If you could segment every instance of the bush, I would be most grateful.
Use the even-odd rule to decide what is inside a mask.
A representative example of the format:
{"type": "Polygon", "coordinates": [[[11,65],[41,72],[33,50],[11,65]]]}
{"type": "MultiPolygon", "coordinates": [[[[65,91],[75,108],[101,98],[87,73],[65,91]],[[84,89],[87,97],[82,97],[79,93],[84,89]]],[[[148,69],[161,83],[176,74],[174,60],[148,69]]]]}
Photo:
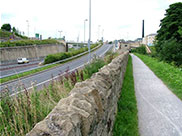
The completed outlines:
{"type": "Polygon", "coordinates": [[[177,40],[170,40],[166,41],[165,43],[163,43],[161,47],[163,48],[161,50],[159,56],[160,59],[170,63],[172,63],[178,66],[182,65],[182,42],[181,44],[177,42],[175,41],[177,40]]]}
{"type": "Polygon", "coordinates": [[[84,72],[84,74],[85,72],[88,77],[86,78],[90,78],[94,72],[95,73],[99,71],[98,70],[106,64],[104,61],[104,60],[99,59],[95,59],[92,63],[85,66],[84,72]]]}
{"type": "Polygon", "coordinates": [[[28,37],[24,36],[21,35],[16,32],[15,31],[15,35],[23,39],[28,39],[28,37]]]}
{"type": "Polygon", "coordinates": [[[13,35],[12,34],[12,33],[6,31],[2,31],[0,28],[0,37],[3,38],[8,38],[13,35]]]}
{"type": "Polygon", "coordinates": [[[147,54],[146,49],[146,48],[143,44],[142,46],[135,49],[133,49],[130,51],[134,53],[147,54]]]}

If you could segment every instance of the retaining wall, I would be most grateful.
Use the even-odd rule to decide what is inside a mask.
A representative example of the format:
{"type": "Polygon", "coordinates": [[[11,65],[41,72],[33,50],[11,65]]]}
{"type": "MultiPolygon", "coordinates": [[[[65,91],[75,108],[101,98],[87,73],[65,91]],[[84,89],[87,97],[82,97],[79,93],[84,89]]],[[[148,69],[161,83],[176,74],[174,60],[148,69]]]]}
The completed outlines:
{"type": "Polygon", "coordinates": [[[57,44],[53,45],[48,44],[46,45],[36,45],[24,46],[10,47],[0,48],[0,60],[2,63],[8,61],[14,61],[18,58],[21,57],[25,57],[29,59],[40,58],[47,56],[48,54],[52,54],[60,52],[65,52],[66,50],[66,49],[65,45],[61,44],[57,44]]]}
{"type": "Polygon", "coordinates": [[[116,58],[108,65],[102,68],[89,79],[80,83],[77,83],[70,93],[68,97],[60,100],[57,105],[47,117],[42,121],[36,124],[36,126],[25,136],[112,136],[112,131],[113,125],[117,111],[117,102],[120,95],[122,84],[127,63],[128,59],[128,50],[116,58]]]}

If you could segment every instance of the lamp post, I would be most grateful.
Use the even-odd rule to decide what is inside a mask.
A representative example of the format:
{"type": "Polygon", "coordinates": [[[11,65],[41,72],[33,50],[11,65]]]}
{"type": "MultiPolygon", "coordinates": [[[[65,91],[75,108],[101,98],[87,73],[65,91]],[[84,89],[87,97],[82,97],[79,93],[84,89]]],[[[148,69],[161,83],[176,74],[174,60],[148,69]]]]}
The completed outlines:
{"type": "Polygon", "coordinates": [[[99,43],[100,35],[100,29],[101,25],[98,25],[98,41],[99,43]]]}
{"type": "Polygon", "coordinates": [[[78,33],[77,42],[77,50],[78,48],[79,39],[79,35],[78,33]]]}
{"type": "Polygon", "coordinates": [[[104,29],[102,29],[102,43],[104,40],[104,29]]]}
{"type": "Polygon", "coordinates": [[[30,21],[26,20],[27,24],[27,34],[29,38],[29,22],[30,21]]]}
{"type": "Polygon", "coordinates": [[[88,21],[86,18],[84,21],[84,44],[85,42],[85,29],[86,21],[88,21]]]}
{"type": "Polygon", "coordinates": [[[60,34],[60,41],[61,39],[61,33],[64,31],[58,31],[60,34]]]}
{"type": "Polygon", "coordinates": [[[89,58],[89,63],[91,58],[90,52],[90,48],[91,34],[91,0],[89,0],[89,35],[88,44],[89,58]]]}

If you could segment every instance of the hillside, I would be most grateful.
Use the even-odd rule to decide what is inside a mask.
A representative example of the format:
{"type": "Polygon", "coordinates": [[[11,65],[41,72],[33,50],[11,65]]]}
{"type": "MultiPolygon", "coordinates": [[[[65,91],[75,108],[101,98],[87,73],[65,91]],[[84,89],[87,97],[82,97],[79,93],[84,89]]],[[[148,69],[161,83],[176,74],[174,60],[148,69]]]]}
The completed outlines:
{"type": "Polygon", "coordinates": [[[13,34],[12,32],[4,31],[0,29],[0,41],[6,41],[11,39],[16,40],[29,39],[25,36],[23,36],[17,33],[15,33],[13,34]]]}

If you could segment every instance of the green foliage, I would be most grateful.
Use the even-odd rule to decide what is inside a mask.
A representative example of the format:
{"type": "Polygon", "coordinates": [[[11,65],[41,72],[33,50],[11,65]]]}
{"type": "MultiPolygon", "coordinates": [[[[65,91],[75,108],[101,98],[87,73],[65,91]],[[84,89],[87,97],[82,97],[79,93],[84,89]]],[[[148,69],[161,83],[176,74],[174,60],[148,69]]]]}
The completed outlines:
{"type": "Polygon", "coordinates": [[[167,41],[162,44],[161,43],[162,48],[161,52],[160,50],[159,58],[167,62],[172,63],[178,66],[182,65],[182,43],[178,43],[175,38],[175,40],[170,39],[170,40],[167,41]]]}
{"type": "Polygon", "coordinates": [[[135,49],[133,49],[130,51],[134,53],[147,54],[146,49],[147,48],[143,45],[135,49]]]}
{"type": "MultiPolygon", "coordinates": [[[[44,59],[44,64],[47,64],[55,62],[61,60],[71,57],[84,52],[88,50],[88,48],[86,47],[82,48],[81,48],[77,50],[73,50],[69,52],[65,52],[53,54],[46,56],[45,61],[44,59]]],[[[91,44],[91,49],[99,45],[97,44],[93,44],[92,46],[91,44]]]]}
{"type": "Polygon", "coordinates": [[[120,98],[118,102],[118,111],[115,120],[113,131],[113,136],[139,136],[138,124],[138,120],[137,113],[138,113],[137,109],[137,105],[134,88],[133,72],[132,67],[132,63],[131,56],[129,56],[128,64],[127,67],[123,83],[123,85],[120,98]]]}
{"type": "Polygon", "coordinates": [[[95,73],[99,71],[98,70],[106,64],[104,61],[104,60],[99,59],[95,59],[92,63],[85,66],[84,73],[86,73],[85,76],[86,74],[86,78],[90,78],[94,72],[95,73]]]}
{"type": "Polygon", "coordinates": [[[1,28],[2,30],[9,31],[10,33],[11,29],[11,25],[9,24],[3,24],[1,28]]]}
{"type": "Polygon", "coordinates": [[[4,42],[0,43],[0,47],[10,47],[21,46],[34,45],[49,44],[55,44],[59,43],[55,40],[53,39],[47,40],[49,39],[45,40],[25,40],[11,41],[4,42]]]}
{"type": "MultiPolygon", "coordinates": [[[[19,33],[18,35],[17,29],[16,31],[15,27],[13,27],[13,32],[13,33],[12,33],[7,31],[3,30],[0,29],[0,37],[3,38],[7,38],[5,39],[9,38],[8,39],[11,37],[13,37],[13,34],[14,32],[15,35],[23,39],[28,39],[28,37],[20,35],[19,33]]],[[[2,44],[0,44],[0,47],[4,47],[4,45],[2,44]]]]}
{"type": "Polygon", "coordinates": [[[157,60],[159,59],[153,58],[152,58],[148,56],[137,54],[136,55],[154,72],[166,85],[167,85],[169,89],[171,89],[174,94],[176,94],[182,101],[182,68],[179,68],[162,61],[157,60]]]}
{"type": "Polygon", "coordinates": [[[23,39],[28,39],[28,37],[21,35],[16,32],[15,31],[15,35],[23,39]]]}
{"type": "Polygon", "coordinates": [[[13,26],[12,30],[14,33],[17,32],[16,28],[14,27],[13,26]]]}
{"type": "Polygon", "coordinates": [[[114,58],[118,56],[119,55],[118,52],[114,52],[114,54],[112,51],[108,51],[105,55],[105,59],[104,57],[106,63],[109,64],[113,59],[114,58]]]}
{"type": "Polygon", "coordinates": [[[182,7],[182,2],[180,2],[170,5],[169,9],[166,10],[166,12],[165,16],[161,21],[160,27],[161,25],[161,27],[158,32],[157,38],[156,49],[158,56],[159,57],[163,60],[170,62],[174,62],[173,61],[177,64],[175,65],[181,65],[182,63],[181,56],[182,52],[181,48],[182,44],[182,7]]]}
{"type": "Polygon", "coordinates": [[[5,31],[4,31],[0,29],[0,37],[3,38],[9,38],[12,34],[12,33],[5,31]]]}

